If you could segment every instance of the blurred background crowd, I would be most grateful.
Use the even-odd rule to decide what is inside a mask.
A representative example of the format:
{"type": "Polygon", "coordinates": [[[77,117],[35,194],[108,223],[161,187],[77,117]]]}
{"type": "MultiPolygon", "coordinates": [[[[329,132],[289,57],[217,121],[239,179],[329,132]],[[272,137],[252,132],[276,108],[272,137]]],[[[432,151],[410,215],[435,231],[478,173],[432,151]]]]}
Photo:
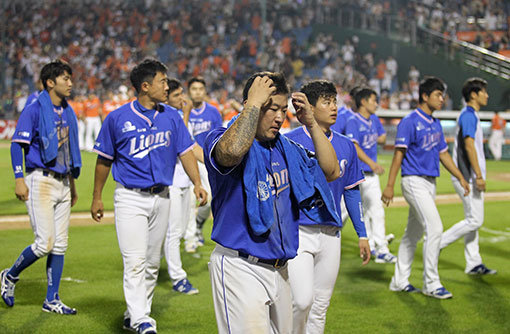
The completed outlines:
{"type": "MultiPolygon", "coordinates": [[[[323,78],[336,82],[340,93],[340,103],[348,103],[348,91],[354,86],[365,83],[373,87],[380,95],[380,108],[408,110],[417,104],[420,67],[400,68],[395,58],[378,56],[375,45],[372,52],[362,53],[358,50],[359,37],[354,36],[340,43],[326,33],[313,34],[311,24],[324,20],[340,9],[367,12],[368,24],[377,30],[384,15],[392,15],[454,38],[462,31],[476,32],[472,43],[495,52],[509,48],[509,21],[510,1],[492,0],[399,1],[333,0],[260,1],[252,0],[192,0],[158,1],[148,0],[74,1],[53,0],[44,2],[32,1],[13,1],[4,3],[1,46],[2,54],[1,96],[0,117],[15,119],[24,106],[28,95],[36,89],[35,85],[42,65],[57,57],[67,60],[73,68],[74,95],[73,100],[84,116],[89,108],[104,115],[134,96],[128,78],[132,67],[146,57],[155,57],[169,66],[169,75],[185,82],[193,76],[204,76],[210,100],[226,115],[232,111],[232,100],[240,101],[242,82],[256,70],[282,71],[295,90],[308,79],[323,78]],[[406,71],[405,80],[398,80],[397,71],[406,71]]],[[[444,109],[451,109],[453,103],[449,100],[444,109]]]]}

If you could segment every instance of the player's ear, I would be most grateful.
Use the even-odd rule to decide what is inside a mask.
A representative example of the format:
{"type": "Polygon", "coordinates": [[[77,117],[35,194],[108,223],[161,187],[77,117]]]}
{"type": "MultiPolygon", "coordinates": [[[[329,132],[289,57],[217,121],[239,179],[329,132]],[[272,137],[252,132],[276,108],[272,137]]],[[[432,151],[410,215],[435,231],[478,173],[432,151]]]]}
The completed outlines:
{"type": "Polygon", "coordinates": [[[143,81],[140,87],[140,91],[143,92],[147,92],[149,88],[150,84],[149,82],[145,81],[143,81]]]}
{"type": "Polygon", "coordinates": [[[48,89],[52,89],[54,86],[55,88],[56,82],[52,79],[47,79],[46,84],[46,85],[48,89]]]}

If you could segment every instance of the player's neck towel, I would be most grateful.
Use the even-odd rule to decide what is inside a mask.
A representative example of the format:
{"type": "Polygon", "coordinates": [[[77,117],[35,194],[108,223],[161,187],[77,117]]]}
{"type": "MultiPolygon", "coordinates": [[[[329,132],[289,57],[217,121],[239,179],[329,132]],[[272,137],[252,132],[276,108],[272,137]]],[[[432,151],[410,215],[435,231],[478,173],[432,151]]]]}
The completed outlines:
{"type": "MultiPolygon", "coordinates": [[[[340,225],[340,219],[331,192],[324,175],[316,159],[309,158],[305,150],[300,146],[286,137],[278,134],[275,140],[275,148],[284,156],[288,168],[290,184],[294,196],[299,204],[299,208],[311,219],[317,223],[334,221],[340,225]]],[[[265,183],[267,171],[265,164],[260,163],[265,160],[262,147],[253,144],[248,152],[243,177],[244,190],[247,197],[247,211],[251,228],[256,235],[260,235],[268,231],[274,223],[274,197],[269,190],[269,199],[266,194],[259,194],[259,183],[265,183]]],[[[234,117],[228,124],[229,127],[238,117],[234,117]]]]}
{"type": "MultiPolygon", "coordinates": [[[[44,164],[48,164],[52,160],[56,159],[58,152],[58,140],[57,131],[54,120],[54,108],[49,93],[45,90],[43,90],[37,100],[41,107],[41,110],[39,118],[39,125],[41,157],[44,164]]],[[[78,141],[78,133],[76,116],[67,101],[63,100],[62,105],[68,121],[69,131],[69,143],[71,159],[71,172],[74,178],[79,177],[81,165],[81,158],[78,141]]]]}

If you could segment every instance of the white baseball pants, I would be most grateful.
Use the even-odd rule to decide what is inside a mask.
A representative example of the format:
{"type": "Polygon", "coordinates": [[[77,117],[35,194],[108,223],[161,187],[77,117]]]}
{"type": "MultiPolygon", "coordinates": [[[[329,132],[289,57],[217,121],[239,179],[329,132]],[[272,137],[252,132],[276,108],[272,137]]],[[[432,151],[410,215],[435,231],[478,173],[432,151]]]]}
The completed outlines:
{"type": "Polygon", "coordinates": [[[423,277],[423,291],[433,291],[443,286],[442,285],[439,278],[438,267],[438,261],[441,238],[443,228],[440,216],[434,201],[436,192],[435,178],[431,177],[411,176],[404,176],[401,181],[402,191],[405,198],[409,205],[409,213],[407,226],[399,248],[397,260],[395,267],[395,272],[392,278],[391,287],[396,290],[405,288],[409,284],[409,277],[411,273],[411,266],[413,261],[417,243],[425,233],[423,248],[423,264],[424,268],[423,277]]]}
{"type": "Polygon", "coordinates": [[[245,334],[258,333],[281,333],[286,334],[291,333],[292,325],[292,299],[288,276],[287,264],[283,268],[276,269],[268,265],[251,263],[246,259],[237,256],[237,252],[217,244],[211,255],[209,265],[214,306],[219,333],[241,333],[245,334]]]}
{"type": "Polygon", "coordinates": [[[338,227],[317,225],[313,226],[299,226],[299,247],[297,257],[289,261],[288,265],[289,277],[293,300],[293,333],[298,334],[311,333],[324,333],[326,314],[334,288],[340,266],[341,246],[340,231],[338,227]]]}
{"type": "Polygon", "coordinates": [[[101,128],[101,120],[99,116],[95,116],[97,117],[86,117],[85,120],[85,149],[89,151],[93,149],[94,144],[97,137],[101,128]]]}
{"type": "MultiPolygon", "coordinates": [[[[196,218],[199,218],[205,221],[209,216],[211,212],[211,200],[212,198],[210,185],[208,179],[208,174],[204,163],[198,162],[199,171],[201,180],[202,186],[208,193],[208,201],[206,205],[201,207],[196,207],[196,215],[190,215],[189,223],[187,225],[185,236],[185,243],[195,244],[197,240],[196,233],[196,218]]],[[[191,192],[192,200],[191,204],[192,206],[192,210],[195,210],[196,204],[196,199],[193,192],[191,192]]]]}
{"type": "Polygon", "coordinates": [[[379,176],[375,174],[371,175],[366,173],[364,182],[360,184],[360,190],[364,214],[364,218],[367,234],[369,241],[370,249],[375,251],[377,255],[387,253],[389,252],[387,240],[385,238],[386,234],[385,227],[385,214],[381,199],[381,192],[379,176]]]}
{"type": "Polygon", "coordinates": [[[34,170],[25,177],[25,181],[29,191],[29,199],[25,202],[33,231],[35,236],[35,240],[31,247],[35,255],[40,258],[50,253],[57,255],[64,255],[67,249],[68,243],[68,231],[70,218],[71,204],[71,197],[69,183],[69,179],[57,180],[50,176],[43,176],[43,170],[34,170]]]}
{"type": "Polygon", "coordinates": [[[504,138],[504,134],[503,130],[492,130],[492,132],[489,138],[489,148],[495,160],[501,160],[502,154],[502,148],[505,140],[504,138]]]}
{"type": "Polygon", "coordinates": [[[484,218],[484,193],[477,190],[473,180],[470,184],[470,192],[468,196],[464,196],[464,190],[459,182],[456,178],[453,182],[454,187],[457,193],[463,202],[464,214],[465,218],[453,226],[442,234],[441,249],[447,246],[462,237],[464,237],[465,247],[464,251],[466,262],[465,272],[467,273],[476,266],[482,264],[482,260],[479,249],[478,236],[478,229],[482,226],[484,218]]]}
{"type": "Polygon", "coordinates": [[[119,245],[124,264],[123,285],[127,308],[131,321],[131,326],[135,328],[143,322],[149,322],[155,326],[156,322],[150,316],[152,299],[157,280],[161,257],[161,250],[168,226],[170,203],[168,189],[157,195],[127,189],[118,183],[114,195],[115,223],[119,245]]]}
{"type": "Polygon", "coordinates": [[[170,212],[172,213],[169,218],[169,225],[167,230],[164,248],[165,256],[168,267],[168,272],[173,284],[174,285],[181,280],[187,277],[187,275],[182,266],[180,251],[180,241],[186,230],[187,225],[190,220],[190,215],[192,210],[191,205],[191,199],[190,192],[194,199],[194,195],[190,187],[179,187],[171,186],[170,191],[171,207],[170,212]]]}

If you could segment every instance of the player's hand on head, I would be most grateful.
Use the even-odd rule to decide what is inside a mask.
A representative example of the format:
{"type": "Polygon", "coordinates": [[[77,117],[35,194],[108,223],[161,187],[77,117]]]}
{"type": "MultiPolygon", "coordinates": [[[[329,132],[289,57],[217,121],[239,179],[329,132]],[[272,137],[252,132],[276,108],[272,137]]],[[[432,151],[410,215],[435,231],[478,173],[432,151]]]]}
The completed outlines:
{"type": "Polygon", "coordinates": [[[363,260],[362,265],[365,265],[369,263],[371,255],[369,243],[367,239],[359,239],[360,258],[363,260]]]}
{"type": "Polygon", "coordinates": [[[91,215],[93,220],[97,222],[100,222],[103,217],[104,213],[104,209],[102,200],[98,199],[93,199],[91,207],[91,215]]]}
{"type": "Polygon", "coordinates": [[[29,197],[29,190],[25,183],[24,178],[17,178],[15,182],[15,194],[18,199],[22,201],[27,201],[29,197]]]}
{"type": "Polygon", "coordinates": [[[382,194],[381,199],[386,206],[390,206],[389,205],[393,200],[394,195],[394,191],[392,187],[388,187],[388,185],[384,190],[382,194]]]}
{"type": "Polygon", "coordinates": [[[312,126],[316,124],[316,121],[310,104],[305,94],[301,92],[294,92],[291,96],[293,106],[296,111],[296,116],[300,123],[306,126],[312,126]]]}
{"type": "Polygon", "coordinates": [[[269,103],[271,97],[276,90],[276,88],[273,84],[273,81],[267,76],[259,77],[261,76],[255,78],[248,92],[247,105],[255,106],[261,108],[269,103]]]}

